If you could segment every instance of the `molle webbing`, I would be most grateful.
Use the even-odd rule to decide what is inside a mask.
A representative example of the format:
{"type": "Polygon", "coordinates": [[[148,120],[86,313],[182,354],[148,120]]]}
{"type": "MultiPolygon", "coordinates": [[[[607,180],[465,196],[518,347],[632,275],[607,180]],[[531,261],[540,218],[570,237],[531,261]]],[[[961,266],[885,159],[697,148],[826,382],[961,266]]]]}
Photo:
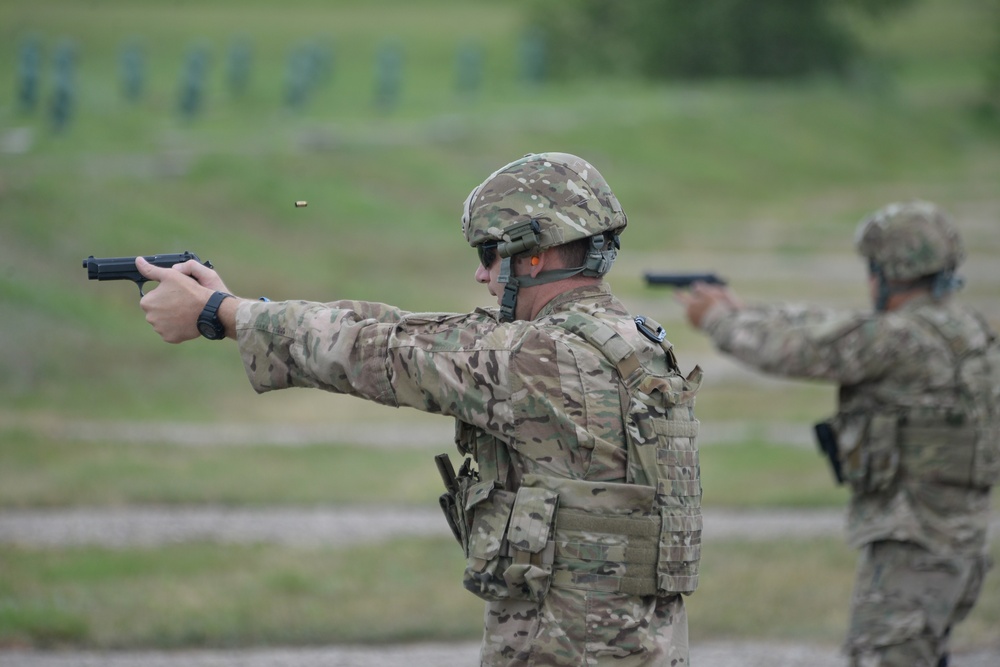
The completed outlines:
{"type": "Polygon", "coordinates": [[[1000,428],[997,423],[997,407],[991,394],[997,379],[995,336],[986,321],[976,312],[975,318],[983,334],[983,340],[977,344],[963,331],[944,326],[926,313],[915,314],[918,321],[945,341],[951,353],[954,370],[954,402],[948,405],[940,404],[932,408],[909,407],[899,419],[899,435],[904,468],[912,475],[938,483],[985,488],[995,485],[1000,475],[1000,428]]]}
{"type": "Polygon", "coordinates": [[[588,511],[585,500],[575,511],[566,509],[561,500],[555,523],[556,550],[552,586],[645,595],[693,592],[697,588],[702,524],[700,509],[701,488],[697,448],[694,443],[700,423],[688,415],[695,390],[680,376],[670,342],[660,341],[659,346],[665,356],[665,375],[653,374],[641,364],[636,350],[624,336],[607,323],[595,317],[573,312],[560,326],[596,347],[618,371],[620,400],[628,460],[626,485],[652,491],[651,506],[627,517],[588,511]]]}
{"type": "Polygon", "coordinates": [[[657,594],[658,577],[657,568],[663,548],[660,543],[662,519],[657,515],[629,516],[598,515],[583,510],[559,509],[555,515],[555,538],[546,542],[543,548],[531,552],[517,548],[507,540],[502,546],[499,554],[508,557],[515,564],[552,566],[552,586],[645,596],[657,594]],[[595,541],[594,535],[612,536],[621,543],[607,544],[595,541]]]}
{"type": "Polygon", "coordinates": [[[627,545],[610,545],[565,543],[557,538],[553,576],[553,585],[557,587],[576,588],[643,596],[657,594],[657,565],[659,557],[659,539],[661,524],[659,517],[621,517],[596,515],[582,511],[560,510],[556,516],[556,532],[567,531],[587,533],[612,534],[627,537],[627,545]],[[567,565],[582,565],[595,560],[614,563],[623,569],[625,573],[611,574],[564,569],[567,565]],[[581,551],[587,551],[591,558],[583,559],[579,557],[581,551]]]}

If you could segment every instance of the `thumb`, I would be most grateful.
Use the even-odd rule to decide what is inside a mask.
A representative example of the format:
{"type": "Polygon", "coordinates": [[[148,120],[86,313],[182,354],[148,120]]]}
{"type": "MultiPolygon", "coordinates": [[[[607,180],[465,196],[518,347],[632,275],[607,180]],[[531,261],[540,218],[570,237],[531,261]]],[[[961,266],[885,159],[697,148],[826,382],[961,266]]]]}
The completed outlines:
{"type": "Polygon", "coordinates": [[[136,267],[140,274],[141,274],[149,280],[156,282],[162,282],[162,279],[169,269],[158,267],[146,261],[143,257],[136,257],[136,267]]]}

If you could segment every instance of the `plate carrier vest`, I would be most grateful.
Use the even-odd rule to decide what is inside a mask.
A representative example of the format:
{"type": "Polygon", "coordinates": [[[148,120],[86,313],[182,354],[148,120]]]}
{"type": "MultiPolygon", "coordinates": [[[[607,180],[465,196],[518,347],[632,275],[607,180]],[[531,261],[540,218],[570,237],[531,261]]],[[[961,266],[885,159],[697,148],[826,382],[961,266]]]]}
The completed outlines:
{"type": "MultiPolygon", "coordinates": [[[[505,442],[467,423],[456,422],[456,443],[461,455],[474,457],[479,471],[474,471],[468,457],[456,476],[443,471],[449,491],[440,498],[447,519],[468,560],[463,585],[484,600],[515,599],[542,600],[551,586],[640,596],[690,594],[697,588],[702,529],[700,468],[696,438],[699,424],[693,415],[694,400],[703,372],[697,366],[686,379],[679,373],[670,342],[658,338],[670,371],[662,376],[643,368],[633,347],[611,325],[583,313],[572,313],[558,326],[580,337],[601,352],[616,369],[628,459],[626,483],[596,482],[526,473],[517,491],[506,489],[512,453],[505,442]]],[[[650,322],[644,319],[636,322],[640,332],[650,322]]]]}

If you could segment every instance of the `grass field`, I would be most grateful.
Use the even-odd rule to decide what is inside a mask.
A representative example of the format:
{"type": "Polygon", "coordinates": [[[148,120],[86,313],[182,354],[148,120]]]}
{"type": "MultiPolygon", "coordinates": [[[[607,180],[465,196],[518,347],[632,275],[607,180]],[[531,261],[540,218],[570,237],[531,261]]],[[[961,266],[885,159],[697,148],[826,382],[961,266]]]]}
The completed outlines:
{"type": "MultiPolygon", "coordinates": [[[[865,308],[863,268],[850,247],[854,226],[863,215],[893,200],[922,196],[954,212],[969,247],[964,297],[1000,326],[1000,130],[977,114],[996,30],[991,5],[973,0],[925,0],[888,23],[855,22],[879,59],[853,82],[660,84],[601,79],[532,86],[518,78],[517,46],[521,31],[517,2],[254,0],[46,2],[0,4],[0,188],[0,509],[141,504],[309,505],[368,502],[435,503],[439,482],[422,448],[371,449],[337,435],[339,426],[424,424],[422,416],[306,391],[253,395],[234,349],[223,344],[164,345],[143,320],[133,285],[86,281],[82,258],[190,250],[215,263],[233,290],[242,295],[327,300],[346,297],[390,302],[412,310],[464,310],[491,300],[472,280],[476,258],[459,236],[460,205],[469,191],[493,169],[529,151],[564,150],[586,156],[608,177],[629,216],[623,251],[609,281],[630,308],[664,323],[685,369],[700,363],[707,371],[697,410],[703,422],[748,422],[746,437],[703,449],[705,503],[719,507],[834,507],[845,501],[814,451],[761,441],[753,423],[808,424],[833,410],[831,387],[760,379],[719,357],[684,321],[670,294],[643,286],[643,270],[716,270],[747,299],[804,299],[865,308]],[[60,437],[80,425],[303,424],[331,430],[330,442],[287,449],[249,442],[231,449],[60,437]],[[71,125],[56,134],[42,110],[23,114],[14,95],[17,48],[31,34],[44,46],[43,103],[50,99],[54,53],[66,39],[76,46],[78,97],[71,125]],[[324,45],[333,56],[329,77],[299,111],[282,105],[289,53],[307,43],[324,45]],[[183,58],[198,45],[210,54],[204,113],[189,121],[176,113],[183,58]],[[398,106],[386,113],[373,105],[375,61],[389,39],[404,53],[398,106]],[[131,38],[142,43],[147,60],[146,95],[131,105],[118,94],[119,48],[131,38]],[[254,44],[251,89],[237,99],[224,86],[227,49],[239,37],[254,44]],[[484,50],[483,85],[475,94],[459,94],[454,85],[456,51],[471,39],[484,50]]],[[[342,550],[190,544],[153,551],[0,547],[0,646],[217,646],[476,637],[481,604],[457,585],[462,563],[453,543],[409,539],[385,546],[342,550]]],[[[837,643],[842,631],[854,555],[841,543],[803,541],[763,545],[730,542],[705,551],[702,588],[690,601],[692,638],[767,637],[837,643]]],[[[994,641],[1000,618],[1000,585],[995,574],[959,639],[971,646],[994,641]]]]}
{"type": "MultiPolygon", "coordinates": [[[[461,553],[452,540],[412,538],[383,545],[339,549],[300,549],[272,545],[220,547],[200,544],[173,545],[150,550],[109,550],[94,548],[52,550],[0,547],[0,560],[5,576],[0,585],[0,646],[32,645],[50,648],[76,646],[111,648],[205,646],[209,647],[366,642],[378,643],[479,638],[483,604],[459,586],[463,565],[461,553]]],[[[856,557],[840,540],[792,540],[772,542],[716,541],[704,552],[699,590],[688,599],[692,643],[712,639],[766,639],[836,645],[842,640],[856,557]]],[[[1000,614],[1000,579],[990,577],[976,609],[956,630],[955,646],[964,649],[996,646],[996,624],[1000,614]]],[[[994,545],[992,557],[1000,557],[1000,548],[994,545]]]]}

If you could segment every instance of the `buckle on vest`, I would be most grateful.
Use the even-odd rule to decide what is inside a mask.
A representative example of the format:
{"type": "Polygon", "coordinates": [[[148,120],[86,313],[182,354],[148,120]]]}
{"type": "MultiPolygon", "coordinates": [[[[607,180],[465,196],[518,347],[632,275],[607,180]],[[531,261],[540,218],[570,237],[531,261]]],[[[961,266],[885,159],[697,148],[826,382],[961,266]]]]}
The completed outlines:
{"type": "Polygon", "coordinates": [[[638,331],[655,343],[662,343],[666,336],[665,330],[656,322],[648,319],[644,316],[635,316],[634,321],[638,331]],[[655,325],[655,331],[650,327],[655,325]]]}

